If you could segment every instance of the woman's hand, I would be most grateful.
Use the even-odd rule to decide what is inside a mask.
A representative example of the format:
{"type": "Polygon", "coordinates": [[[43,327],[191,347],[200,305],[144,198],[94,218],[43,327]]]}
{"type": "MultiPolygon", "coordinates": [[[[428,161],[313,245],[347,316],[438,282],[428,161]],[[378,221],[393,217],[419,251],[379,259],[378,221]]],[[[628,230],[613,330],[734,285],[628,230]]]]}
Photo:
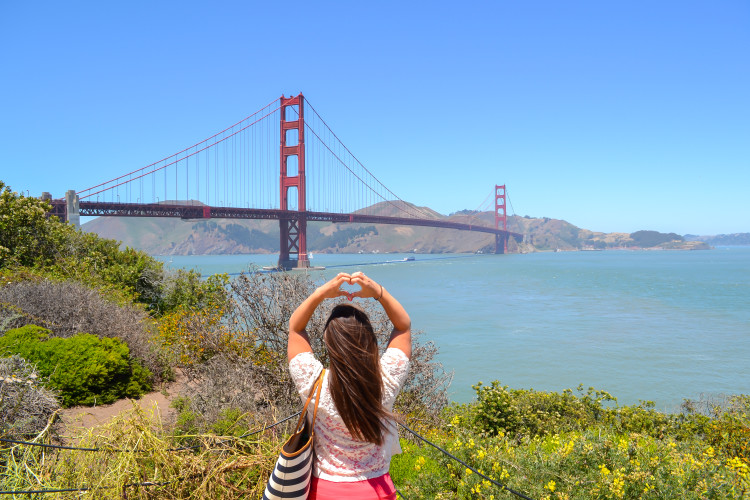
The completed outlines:
{"type": "Polygon", "coordinates": [[[351,284],[352,276],[346,273],[340,273],[329,281],[322,285],[316,290],[320,295],[324,299],[334,298],[342,296],[346,296],[351,301],[352,294],[340,288],[343,284],[351,284]]]}
{"type": "Polygon", "coordinates": [[[383,290],[382,286],[361,272],[355,272],[350,277],[349,283],[358,285],[362,288],[354,293],[348,294],[352,297],[367,298],[373,298],[378,299],[382,297],[383,290]]]}

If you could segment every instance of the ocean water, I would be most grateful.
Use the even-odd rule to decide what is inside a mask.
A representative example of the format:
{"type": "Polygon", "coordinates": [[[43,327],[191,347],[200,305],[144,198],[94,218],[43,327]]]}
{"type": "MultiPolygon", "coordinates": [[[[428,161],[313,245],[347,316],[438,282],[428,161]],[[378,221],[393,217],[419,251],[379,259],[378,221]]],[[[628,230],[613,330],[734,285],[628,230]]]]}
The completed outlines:
{"type": "MultiPolygon", "coordinates": [[[[314,255],[313,264],[326,267],[325,271],[309,271],[315,279],[324,280],[339,272],[362,271],[381,283],[404,304],[411,317],[413,329],[424,331],[420,339],[433,341],[440,349],[439,359],[448,371],[455,372],[450,395],[455,402],[469,402],[474,396],[473,384],[498,380],[509,387],[559,391],[582,384],[609,391],[623,405],[645,400],[655,401],[658,410],[673,411],[685,398],[716,397],[733,394],[750,394],[750,247],[721,247],[708,251],[624,251],[540,253],[520,255],[409,255],[415,261],[395,262],[407,255],[314,255]]],[[[162,258],[171,266],[197,269],[206,275],[217,272],[238,273],[252,265],[275,265],[276,255],[172,257],[162,258]]]]}

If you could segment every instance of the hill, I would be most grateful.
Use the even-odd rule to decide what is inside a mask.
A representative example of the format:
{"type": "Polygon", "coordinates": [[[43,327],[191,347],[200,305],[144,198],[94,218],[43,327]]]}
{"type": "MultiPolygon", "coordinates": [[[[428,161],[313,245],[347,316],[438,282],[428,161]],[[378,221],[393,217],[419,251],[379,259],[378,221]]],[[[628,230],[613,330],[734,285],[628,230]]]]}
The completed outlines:
{"type": "MultiPolygon", "coordinates": [[[[182,255],[275,253],[279,251],[279,224],[273,220],[210,219],[186,221],[174,218],[135,218],[99,217],[83,225],[83,230],[121,241],[123,245],[142,250],[153,255],[182,255]]],[[[318,253],[407,253],[466,253],[494,251],[494,238],[492,234],[415,226],[378,224],[337,224],[321,222],[309,222],[307,235],[308,251],[318,253]]],[[[525,242],[509,241],[509,252],[518,253],[545,251],[599,250],[617,248],[686,249],[704,249],[710,247],[704,242],[688,241],[679,235],[644,231],[633,233],[601,233],[579,228],[563,220],[522,216],[509,216],[507,230],[525,235],[525,242]]],[[[473,224],[494,225],[493,212],[477,212],[465,210],[446,216],[425,207],[419,207],[403,202],[382,202],[365,209],[368,214],[391,216],[403,216],[404,212],[417,210],[437,219],[473,224]]]]}
{"type": "Polygon", "coordinates": [[[734,233],[730,234],[723,234],[706,236],[690,235],[685,235],[684,238],[690,240],[702,241],[712,246],[746,246],[750,245],[750,233],[734,233]]]}

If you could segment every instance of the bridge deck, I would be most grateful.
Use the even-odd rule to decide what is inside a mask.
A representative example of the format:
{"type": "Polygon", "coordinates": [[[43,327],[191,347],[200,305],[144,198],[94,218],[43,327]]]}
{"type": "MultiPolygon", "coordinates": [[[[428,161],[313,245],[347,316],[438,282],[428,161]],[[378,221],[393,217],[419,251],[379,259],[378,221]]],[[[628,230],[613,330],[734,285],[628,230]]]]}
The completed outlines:
{"type": "MultiPolygon", "coordinates": [[[[238,219],[260,219],[283,220],[304,218],[308,221],[324,221],[338,223],[366,223],[421,226],[474,231],[507,236],[520,240],[523,236],[521,234],[486,226],[434,219],[423,219],[357,214],[348,214],[306,211],[302,212],[289,210],[222,207],[211,207],[203,205],[173,204],[158,203],[154,204],[144,204],[80,201],[80,216],[161,217],[178,217],[184,219],[204,219],[215,218],[238,219]]],[[[65,211],[65,200],[52,200],[54,214],[65,211]]]]}

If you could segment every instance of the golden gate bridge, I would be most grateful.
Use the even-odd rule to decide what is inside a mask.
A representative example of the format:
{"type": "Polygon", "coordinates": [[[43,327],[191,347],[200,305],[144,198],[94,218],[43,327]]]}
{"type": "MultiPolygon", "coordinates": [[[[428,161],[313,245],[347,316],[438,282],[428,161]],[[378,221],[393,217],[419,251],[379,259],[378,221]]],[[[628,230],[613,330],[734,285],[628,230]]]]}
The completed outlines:
{"type": "Polygon", "coordinates": [[[337,223],[370,223],[424,226],[491,233],[495,235],[495,253],[506,253],[509,236],[520,240],[522,235],[507,231],[506,194],[505,185],[495,185],[495,227],[478,219],[465,223],[441,219],[434,213],[405,202],[384,185],[357,159],[301,94],[291,97],[280,97],[246,118],[202,141],[149,165],[80,191],[68,191],[63,199],[54,199],[46,192],[44,196],[52,205],[51,214],[76,224],[81,216],[175,217],[185,219],[273,219],[279,221],[280,233],[279,268],[286,269],[309,267],[307,248],[307,221],[327,221],[337,223]]]}

